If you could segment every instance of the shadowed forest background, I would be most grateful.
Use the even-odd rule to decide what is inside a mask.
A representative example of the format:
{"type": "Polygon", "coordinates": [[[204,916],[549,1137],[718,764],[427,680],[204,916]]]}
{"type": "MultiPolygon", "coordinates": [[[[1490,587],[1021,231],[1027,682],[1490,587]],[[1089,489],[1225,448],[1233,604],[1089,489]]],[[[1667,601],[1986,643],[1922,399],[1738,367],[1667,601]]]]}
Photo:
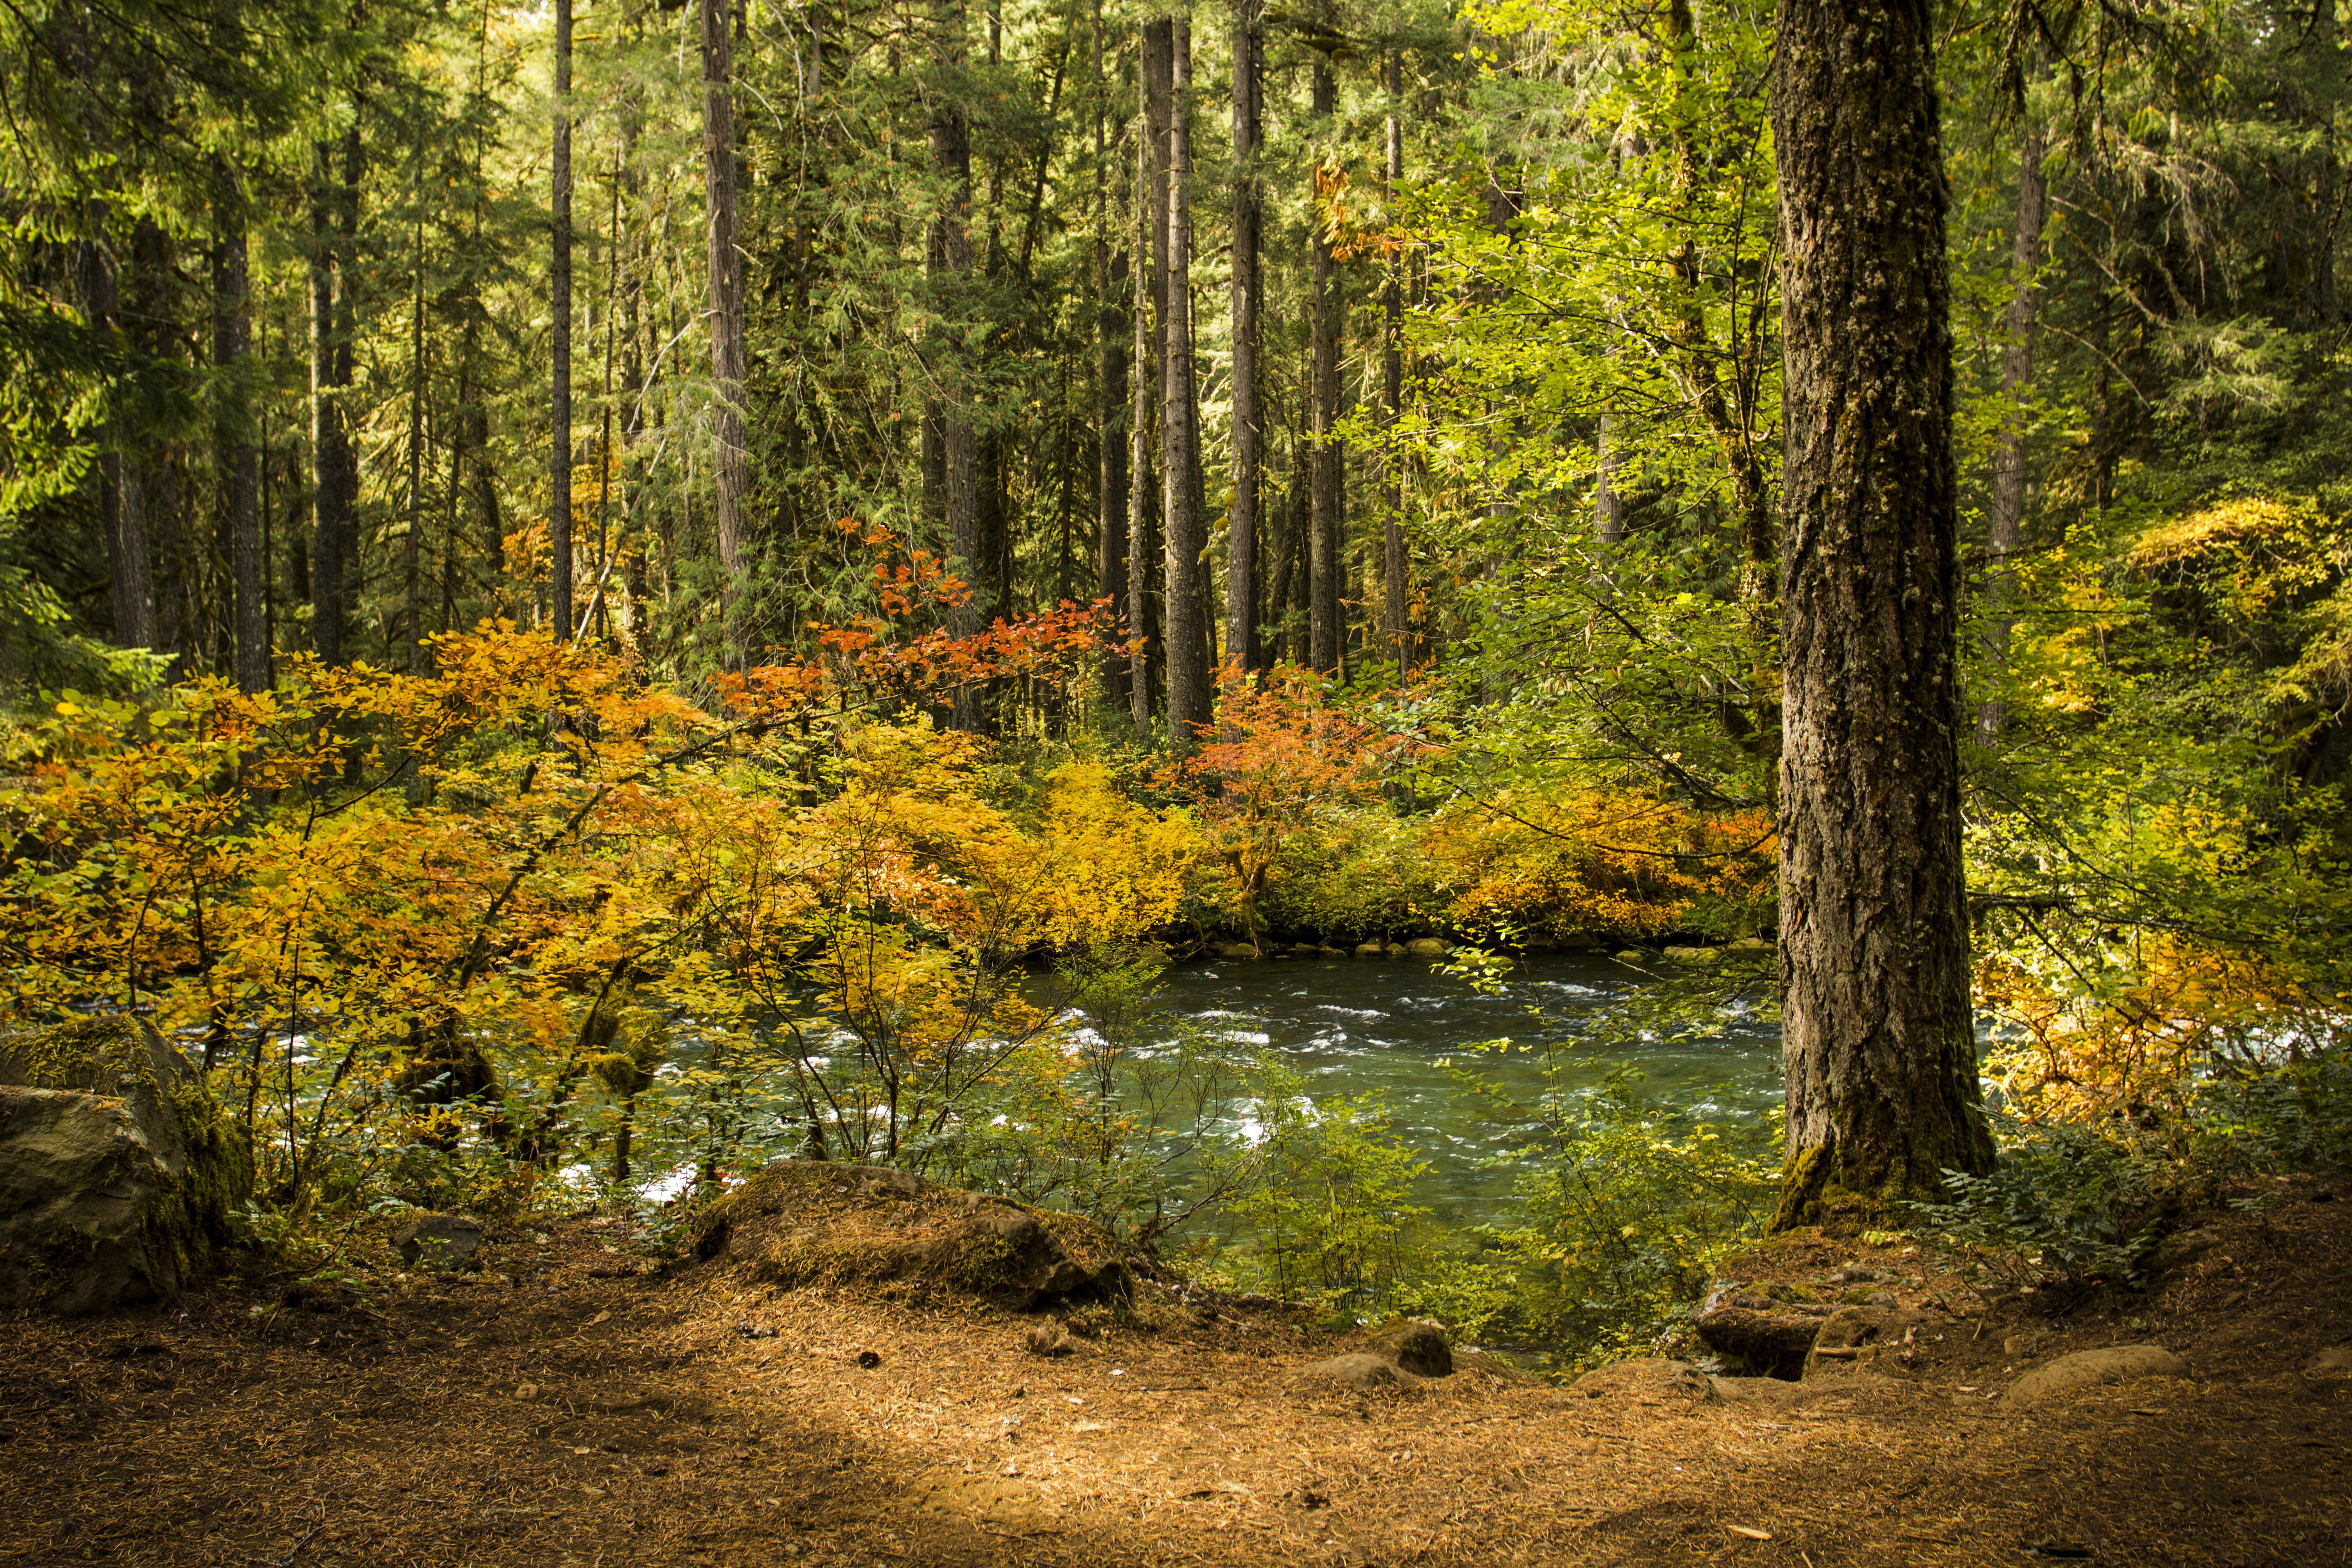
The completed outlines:
{"type": "MultiPolygon", "coordinates": [[[[199,1056],[260,1169],[243,1237],[331,1262],[338,1215],[661,1203],[787,1154],[891,1164],[1087,1215],[1222,1278],[1350,1313],[1395,1309],[1572,1358],[1668,1334],[1719,1257],[1769,1219],[1782,1152],[1611,1065],[1774,1012],[1781,709],[1781,222],[1769,108],[1771,7],[1735,4],[1037,5],[20,5],[0,21],[0,668],[8,708],[0,939],[16,1021],[136,1011],[199,1056]],[[1512,1213],[1469,1234],[1431,1226],[1412,1194],[1427,1150],[1373,1097],[1310,1095],[1280,1057],[1153,1000],[1170,953],[1238,964],[1299,948],[1448,963],[1447,984],[1498,986],[1525,951],[1613,952],[1643,984],[1563,1029],[1463,1047],[1462,1091],[1517,1135],[1512,1213]]],[[[2227,1176],[2343,1159],[2352,695],[2352,361],[2344,290],[2347,46],[2328,4],[1949,5],[1937,17],[1956,432],[1966,931],[1998,1169],[1956,1175],[1931,1220],[2025,1275],[2131,1277],[2183,1205],[2227,1176]]]]}

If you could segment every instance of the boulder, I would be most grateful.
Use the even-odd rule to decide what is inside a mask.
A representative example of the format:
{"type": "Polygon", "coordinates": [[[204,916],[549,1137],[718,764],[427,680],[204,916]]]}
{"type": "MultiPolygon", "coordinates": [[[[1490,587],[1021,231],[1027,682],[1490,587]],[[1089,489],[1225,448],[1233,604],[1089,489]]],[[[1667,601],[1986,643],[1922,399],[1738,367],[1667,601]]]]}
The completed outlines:
{"type": "Polygon", "coordinates": [[[1385,959],[1387,955],[1387,946],[1379,941],[1368,941],[1358,945],[1355,950],[1356,957],[1366,959],[1385,959]]]}
{"type": "Polygon", "coordinates": [[[167,1301],[231,1239],[233,1217],[251,1197],[254,1170],[241,1128],[213,1097],[201,1071],[142,1020],[118,1016],[17,1032],[0,1040],[0,1308],[37,1307],[71,1314],[167,1301]]]}
{"type": "Polygon", "coordinates": [[[1616,952],[1613,956],[1617,961],[1628,963],[1642,963],[1650,962],[1652,955],[1643,950],[1629,948],[1616,952]]]}
{"type": "Polygon", "coordinates": [[[786,1160],[761,1170],[705,1212],[697,1226],[696,1256],[723,1261],[748,1282],[784,1287],[860,1283],[877,1287],[884,1294],[961,1293],[1019,1311],[1109,1294],[1124,1280],[1127,1268],[1116,1243],[1102,1227],[1080,1216],[940,1185],[903,1170],[786,1160]]]}
{"type": "Polygon", "coordinates": [[[2013,1405],[2031,1405],[2064,1399],[2093,1386],[2153,1376],[2187,1376],[2189,1364],[2171,1352],[2155,1345],[2130,1345],[2074,1352],[2057,1359],[2019,1379],[2007,1392],[2007,1403],[2013,1405]]]}
{"type": "Polygon", "coordinates": [[[1335,1357],[1308,1366],[1298,1375],[1305,1381],[1335,1383],[1366,1394],[1383,1389],[1414,1390],[1423,1386],[1426,1380],[1399,1365],[1397,1362],[1380,1353],[1356,1352],[1335,1357]]]}
{"type": "Polygon", "coordinates": [[[1683,963],[1714,963],[1718,956],[1713,949],[1702,947],[1676,945],[1665,947],[1663,951],[1663,957],[1669,961],[1683,963]]]}
{"type": "Polygon", "coordinates": [[[1433,937],[1423,937],[1412,940],[1405,944],[1407,953],[1410,957],[1421,959],[1444,959],[1453,952],[1453,944],[1443,939],[1433,937]]]}
{"type": "Polygon", "coordinates": [[[1687,1363],[1660,1358],[1643,1358],[1607,1365],[1584,1374],[1570,1386],[1570,1393],[1588,1398],[1612,1398],[1647,1404],[1675,1401],[1696,1404],[1720,1402],[1721,1396],[1707,1375],[1687,1363]]]}
{"type": "Polygon", "coordinates": [[[1765,938],[1750,936],[1735,939],[1725,945],[1732,951],[1745,952],[1769,952],[1774,950],[1776,944],[1765,938]]]}
{"type": "Polygon", "coordinates": [[[1831,1310],[1826,1305],[1783,1301],[1746,1290],[1717,1290],[1694,1315],[1695,1329],[1701,1342],[1718,1353],[1735,1359],[1750,1371],[1791,1381],[1801,1376],[1809,1353],[1831,1310]]]}
{"type": "Polygon", "coordinates": [[[1391,961],[1410,956],[1408,947],[1404,944],[1391,942],[1385,950],[1386,957],[1391,961]]]}
{"type": "Polygon", "coordinates": [[[423,1216],[399,1227],[392,1237],[395,1248],[404,1262],[436,1271],[457,1270],[473,1258],[483,1241],[484,1228],[478,1221],[461,1215],[436,1214],[423,1216]]]}
{"type": "Polygon", "coordinates": [[[1212,951],[1218,959],[1232,962],[1255,962],[1261,956],[1254,945],[1245,943],[1225,942],[1212,943],[1212,951]]]}

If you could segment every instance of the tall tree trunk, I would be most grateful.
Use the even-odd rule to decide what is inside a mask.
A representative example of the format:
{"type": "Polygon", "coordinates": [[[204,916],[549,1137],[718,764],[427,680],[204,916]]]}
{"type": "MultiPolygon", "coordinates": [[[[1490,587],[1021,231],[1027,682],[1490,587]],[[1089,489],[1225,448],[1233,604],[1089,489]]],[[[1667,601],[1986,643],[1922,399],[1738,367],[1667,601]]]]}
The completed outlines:
{"type": "Polygon", "coordinates": [[[347,327],[352,314],[349,237],[355,231],[359,148],[356,127],[345,136],[340,188],[334,165],[334,143],[317,143],[309,280],[313,533],[310,563],[313,650],[321,662],[333,667],[347,661],[343,641],[346,569],[352,554],[357,473],[342,393],[349,387],[352,355],[347,327]]]}
{"type": "Polygon", "coordinates": [[[1202,555],[1206,550],[1205,521],[1197,504],[1194,479],[1199,461],[1193,376],[1193,342],[1189,277],[1192,249],[1188,185],[1191,176],[1192,63],[1189,19],[1179,15],[1172,23],[1170,156],[1166,196],[1168,271],[1162,322],[1162,447],[1169,731],[1171,749],[1181,755],[1193,749],[1212,710],[1202,555]]]}
{"type": "Polygon", "coordinates": [[[270,675],[258,505],[258,459],[246,386],[251,346],[248,255],[243,197],[234,173],[224,160],[215,159],[214,169],[214,363],[225,380],[215,429],[215,446],[221,479],[221,536],[231,571],[235,674],[241,690],[251,694],[268,689],[270,675]]]}
{"type": "MultiPolygon", "coordinates": [[[[1097,298],[1097,360],[1096,419],[1098,448],[1097,540],[1097,595],[1109,599],[1115,615],[1124,621],[1127,612],[1129,471],[1126,334],[1129,329],[1120,296],[1126,283],[1126,248],[1113,243],[1108,142],[1108,84],[1103,69],[1103,22],[1100,0],[1097,0],[1094,19],[1093,57],[1097,208],[1096,280],[1097,298]]],[[[1127,658],[1114,653],[1104,659],[1101,688],[1106,703],[1124,705],[1129,687],[1127,658]]]]}
{"type": "Polygon", "coordinates": [[[738,169],[731,86],[731,37],[728,0],[702,0],[701,47],[708,268],[710,306],[710,342],[716,397],[714,522],[729,619],[727,640],[731,660],[743,662],[748,652],[740,601],[747,563],[743,511],[749,488],[749,462],[742,406],[747,369],[742,291],[742,266],[737,234],[738,169]]]}
{"type": "Polygon", "coordinates": [[[425,524],[424,452],[425,438],[425,404],[427,388],[425,321],[425,312],[422,190],[414,192],[419,203],[414,226],[411,339],[412,365],[409,393],[407,517],[404,555],[405,609],[403,652],[405,669],[413,674],[418,670],[423,636],[421,545],[425,524]]]}
{"type": "MultiPolygon", "coordinates": [[[[2027,484],[2023,404],[2032,379],[2037,306],[2035,279],[2041,266],[2046,196],[2042,168],[2043,141],[2040,126],[2028,120],[2021,141],[2012,265],[2013,290],[2007,312],[2001,388],[2002,421],[1994,450],[1990,500],[1990,567],[1986,587],[1986,619],[1982,646],[1987,665],[1997,674],[2006,666],[2012,623],[2009,613],[2015,595],[2015,576],[2011,562],[2021,547],[2027,484]]],[[[2006,723],[2005,703],[1995,694],[1979,704],[1978,729],[1986,743],[1997,742],[2006,723]]]]}
{"type": "MultiPolygon", "coordinates": [[[[1319,672],[1335,675],[1342,672],[1345,629],[1341,611],[1344,487],[1343,451],[1335,432],[1340,407],[1339,353],[1344,308],[1340,281],[1322,215],[1320,195],[1330,153],[1320,150],[1314,166],[1318,197],[1311,210],[1309,316],[1312,356],[1311,390],[1309,637],[1311,664],[1319,672]]],[[[1336,83],[1328,59],[1318,53],[1313,68],[1311,99],[1318,147],[1328,138],[1336,104],[1336,83]]]]}
{"type": "Polygon", "coordinates": [[[1886,1212],[1904,1200],[1940,1197],[1945,1169],[1989,1170],[1994,1152],[1981,1110],[1971,1024],[1960,830],[1956,654],[1958,578],[1943,176],[1928,0],[1780,0],[1772,110],[1782,208],[1785,422],[1782,634],[1786,742],[1780,765],[1780,952],[1787,1131],[1782,1196],[1774,1228],[1886,1212]]]}
{"type": "MultiPolygon", "coordinates": [[[[972,265],[971,231],[972,184],[970,131],[960,99],[964,89],[966,12],[960,0],[950,0],[941,9],[929,140],[933,168],[946,184],[945,205],[935,225],[942,314],[960,313],[968,305],[967,286],[972,265]]],[[[974,595],[951,618],[960,636],[979,629],[981,586],[986,568],[980,540],[976,426],[961,344],[940,342],[940,451],[942,500],[950,552],[974,595]]],[[[976,733],[984,724],[980,692],[968,685],[957,689],[954,715],[957,728],[976,733]]]]}
{"type": "Polygon", "coordinates": [[[1161,182],[1159,149],[1169,77],[1169,23],[1146,23],[1141,31],[1135,199],[1137,238],[1131,378],[1135,401],[1129,426],[1130,453],[1129,545],[1129,632],[1136,647],[1130,675],[1130,710],[1139,739],[1148,742],[1151,737],[1155,666],[1162,659],[1164,645],[1155,616],[1154,501],[1158,499],[1152,481],[1153,391],[1156,384],[1154,352],[1158,318],[1164,304],[1165,224],[1160,217],[1161,182]]]}
{"type": "Polygon", "coordinates": [[[1616,415],[1605,405],[1597,421],[1595,503],[1597,538],[1604,547],[1614,547],[1623,541],[1625,523],[1625,502],[1616,484],[1622,462],[1616,415]]]}
{"type": "MultiPolygon", "coordinates": [[[[138,434],[125,405],[110,409],[104,452],[100,460],[100,507],[108,555],[110,604],[116,644],[125,647],[150,648],[154,637],[152,575],[139,480],[138,434]]],[[[115,267],[101,233],[80,247],[81,282],[89,325],[102,335],[117,329],[118,289],[115,267]]],[[[143,353],[142,333],[126,333],[135,353],[143,353]]]]}
{"type": "Polygon", "coordinates": [[[1258,405],[1258,338],[1262,289],[1259,263],[1261,222],[1256,168],[1262,117],[1259,60],[1264,0],[1234,0],[1232,68],[1233,184],[1232,195],[1231,353],[1233,497],[1229,511],[1225,603],[1226,659],[1252,670],[1261,668],[1256,601],[1259,569],[1262,433],[1258,405]]]}
{"type": "Polygon", "coordinates": [[[555,0],[554,121],[551,164],[551,497],[549,521],[551,552],[551,634],[560,642],[572,636],[573,563],[572,356],[572,120],[571,100],[573,27],[572,0],[555,0]]]}
{"type": "MultiPolygon", "coordinates": [[[[1383,538],[1383,626],[1388,656],[1402,671],[1411,666],[1412,656],[1410,633],[1408,560],[1402,517],[1404,505],[1403,455],[1395,432],[1402,416],[1402,258],[1391,256],[1383,283],[1384,331],[1383,355],[1383,422],[1387,434],[1385,458],[1387,489],[1383,538]]],[[[1392,205],[1402,180],[1401,54],[1392,47],[1386,61],[1386,192],[1392,205]]]]}

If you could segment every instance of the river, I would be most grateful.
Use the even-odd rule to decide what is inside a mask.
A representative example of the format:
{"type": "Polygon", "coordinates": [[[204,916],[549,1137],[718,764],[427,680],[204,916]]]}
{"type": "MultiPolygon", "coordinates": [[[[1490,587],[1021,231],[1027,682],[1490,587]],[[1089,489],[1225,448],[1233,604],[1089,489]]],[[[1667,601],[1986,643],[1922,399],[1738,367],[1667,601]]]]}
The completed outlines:
{"type": "MultiPolygon", "coordinates": [[[[1516,962],[1498,993],[1485,994],[1419,960],[1281,959],[1186,963],[1167,971],[1160,999],[1172,1012],[1244,1040],[1273,1048],[1307,1077],[1308,1094],[1379,1095],[1392,1110],[1394,1129],[1431,1165],[1416,1194],[1443,1226],[1467,1226],[1498,1216],[1515,1173],[1498,1161],[1522,1133],[1467,1095],[1456,1074],[1465,1068],[1486,1075],[1520,1097],[1532,1097],[1544,1082],[1540,1051],[1473,1052],[1477,1043],[1507,1037],[1524,1048],[1548,1041],[1573,1046],[1597,1017],[1652,980],[1600,954],[1529,955],[1516,962]]],[[[1779,1113],[1782,1091],[1778,1026],[1736,1013],[1707,1037],[1618,1041],[1604,1050],[1576,1050],[1562,1079],[1575,1090],[1596,1090],[1617,1064],[1629,1061],[1643,1075],[1645,1093],[1759,1142],[1779,1113]]]]}

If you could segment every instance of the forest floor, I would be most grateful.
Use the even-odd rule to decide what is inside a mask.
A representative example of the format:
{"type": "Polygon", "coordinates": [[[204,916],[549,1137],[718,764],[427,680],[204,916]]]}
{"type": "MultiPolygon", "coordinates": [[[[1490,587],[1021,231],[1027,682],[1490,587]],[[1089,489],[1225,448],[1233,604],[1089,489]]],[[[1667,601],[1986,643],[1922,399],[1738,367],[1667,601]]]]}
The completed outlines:
{"type": "Polygon", "coordinates": [[[2351,1342],[2352,1179],[2261,1183],[2264,1205],[2200,1216],[2216,1245],[2151,1294],[1974,1296],[1920,1254],[1798,1237],[1734,1265],[1742,1279],[1817,1279],[1852,1261],[1902,1276],[1903,1305],[1937,1297],[1955,1317],[1905,1363],[1826,1367],[1803,1383],[1633,1376],[1572,1390],[1460,1373],[1418,1390],[1364,1396],[1298,1374],[1345,1344],[1275,1316],[1166,1309],[1098,1325],[1075,1355],[1046,1361],[1024,1350],[1024,1319],[974,1305],[745,1289],[719,1263],[646,1274],[625,1233],[594,1220],[492,1238],[486,1271],[462,1282],[380,1270],[353,1292],[224,1283],[146,1318],[10,1323],[0,1366],[0,1564],[92,1563],[279,1568],[747,1565],[1507,1564],[1971,1565],[2064,1560],[2155,1564],[2352,1564],[2352,1382],[2305,1373],[2314,1352],[2351,1342]],[[2158,1343],[2187,1358],[2192,1375],[2115,1384],[2025,1411],[2000,1397],[2019,1375],[2064,1352],[2122,1343],[2158,1343]]]}

